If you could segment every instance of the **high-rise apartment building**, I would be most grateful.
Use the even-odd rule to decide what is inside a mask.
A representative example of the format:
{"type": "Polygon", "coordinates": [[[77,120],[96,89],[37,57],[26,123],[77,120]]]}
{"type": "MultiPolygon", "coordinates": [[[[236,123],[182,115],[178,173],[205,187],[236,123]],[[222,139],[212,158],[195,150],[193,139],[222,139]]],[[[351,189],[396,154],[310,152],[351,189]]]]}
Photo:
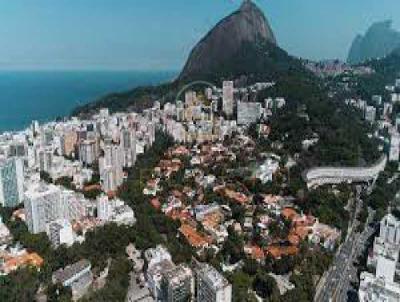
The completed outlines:
{"type": "Polygon", "coordinates": [[[79,194],[73,191],[67,190],[63,190],[61,194],[62,204],[62,209],[63,217],[69,221],[76,221],[80,220],[89,215],[89,212],[92,206],[90,201],[87,200],[83,195],[84,194],[79,194]]]}
{"type": "Polygon", "coordinates": [[[393,216],[393,214],[388,214],[381,220],[380,225],[380,236],[379,236],[384,242],[396,245],[400,245],[400,221],[393,216]]]}
{"type": "Polygon", "coordinates": [[[259,119],[260,119],[262,112],[262,108],[261,103],[255,102],[238,102],[237,115],[237,121],[238,125],[248,125],[252,123],[254,123],[259,119]]]}
{"type": "Polygon", "coordinates": [[[29,188],[25,195],[24,205],[27,225],[30,232],[35,234],[45,232],[47,223],[51,222],[63,217],[63,208],[61,200],[61,191],[57,186],[51,185],[39,184],[29,188]]]}
{"type": "Polygon", "coordinates": [[[136,160],[136,134],[135,130],[131,129],[123,129],[121,132],[121,137],[120,142],[123,152],[123,166],[126,167],[131,167],[135,164],[136,160]]]}
{"type": "Polygon", "coordinates": [[[389,160],[390,161],[399,161],[400,151],[400,134],[396,131],[395,131],[391,134],[390,141],[389,160]]]}
{"type": "Polygon", "coordinates": [[[124,175],[123,170],[123,152],[121,147],[116,145],[109,144],[104,147],[104,156],[99,159],[99,164],[100,178],[102,187],[105,192],[114,191],[122,184],[124,175]]]}
{"type": "Polygon", "coordinates": [[[195,91],[189,90],[187,92],[186,90],[185,97],[185,105],[188,106],[192,106],[197,100],[197,95],[195,91]]]}
{"type": "Polygon", "coordinates": [[[97,153],[98,155],[97,148],[97,144],[95,140],[83,140],[79,145],[79,157],[80,161],[84,164],[90,165],[94,163],[97,159],[97,153]]]}
{"type": "Polygon", "coordinates": [[[53,150],[50,148],[43,148],[38,150],[38,152],[39,168],[40,172],[44,172],[51,173],[53,162],[53,150]]]}
{"type": "Polygon", "coordinates": [[[47,224],[46,232],[53,246],[56,248],[63,244],[70,246],[74,243],[74,239],[72,226],[70,222],[68,220],[62,219],[58,219],[60,220],[53,221],[47,224]]]}
{"type": "Polygon", "coordinates": [[[97,197],[97,216],[100,220],[107,221],[109,220],[111,214],[110,203],[108,198],[106,195],[102,195],[102,196],[97,197]]]}
{"type": "Polygon", "coordinates": [[[380,232],[379,237],[375,237],[372,253],[369,254],[367,263],[369,267],[376,267],[375,274],[367,272],[362,272],[360,276],[359,299],[362,302],[389,301],[400,301],[400,285],[398,281],[398,275],[397,268],[399,264],[400,238],[400,221],[389,212],[380,222],[380,232]]]}
{"type": "Polygon", "coordinates": [[[18,158],[11,158],[11,159],[0,160],[0,204],[5,207],[15,207],[23,201],[23,188],[24,182],[23,167],[23,163],[22,159],[18,158]]]}
{"type": "Polygon", "coordinates": [[[234,107],[234,85],[233,81],[224,81],[223,84],[223,111],[226,115],[231,116],[233,115],[234,107]]]}
{"type": "Polygon", "coordinates": [[[375,275],[368,272],[363,272],[360,274],[359,301],[362,302],[389,301],[400,301],[400,285],[395,281],[396,261],[393,256],[391,252],[386,253],[386,250],[384,254],[379,255],[375,275]]]}
{"type": "Polygon", "coordinates": [[[226,278],[222,275],[213,267],[207,264],[200,263],[196,272],[196,279],[197,301],[212,302],[231,302],[232,298],[232,287],[226,278]]]}
{"type": "Polygon", "coordinates": [[[376,108],[372,106],[366,106],[365,111],[365,119],[370,122],[372,123],[375,122],[376,116],[376,108]]]}
{"type": "Polygon", "coordinates": [[[8,156],[11,157],[24,157],[28,155],[28,148],[26,143],[24,142],[23,142],[16,141],[9,145],[9,151],[8,156]]]}
{"type": "Polygon", "coordinates": [[[194,281],[193,274],[191,269],[185,265],[181,264],[170,269],[162,272],[161,291],[161,301],[166,302],[182,302],[191,301],[192,296],[194,291],[194,281]]]}
{"type": "Polygon", "coordinates": [[[75,148],[77,143],[78,137],[77,132],[75,131],[68,131],[64,133],[64,134],[61,138],[61,150],[63,155],[70,156],[75,152],[75,148]]]}

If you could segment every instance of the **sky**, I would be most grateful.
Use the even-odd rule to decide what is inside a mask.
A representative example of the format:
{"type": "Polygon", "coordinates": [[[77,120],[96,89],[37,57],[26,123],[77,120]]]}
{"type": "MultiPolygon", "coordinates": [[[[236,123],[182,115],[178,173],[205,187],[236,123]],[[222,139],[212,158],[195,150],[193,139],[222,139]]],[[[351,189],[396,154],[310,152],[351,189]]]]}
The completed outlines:
{"type": "MultiPolygon", "coordinates": [[[[69,69],[74,70],[179,70],[184,63],[192,47],[222,18],[239,7],[241,0],[0,0],[0,70],[26,69],[33,70],[69,69]]],[[[400,29],[400,0],[255,0],[267,16],[280,46],[293,55],[315,60],[336,58],[345,59],[352,41],[356,34],[365,32],[373,22],[393,18],[395,28],[400,29]]]]}

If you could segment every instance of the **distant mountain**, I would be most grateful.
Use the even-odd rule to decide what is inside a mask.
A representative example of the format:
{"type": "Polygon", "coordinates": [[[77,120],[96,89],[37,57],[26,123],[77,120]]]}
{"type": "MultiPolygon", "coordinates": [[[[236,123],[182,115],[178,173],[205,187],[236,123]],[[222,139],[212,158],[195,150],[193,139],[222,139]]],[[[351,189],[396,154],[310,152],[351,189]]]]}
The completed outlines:
{"type": "Polygon", "coordinates": [[[384,58],[380,59],[375,59],[368,61],[365,65],[369,66],[374,71],[372,74],[361,77],[358,80],[357,90],[360,97],[365,99],[371,97],[369,96],[377,94],[380,95],[386,95],[389,93],[385,88],[386,85],[389,85],[394,83],[396,79],[400,78],[400,48],[397,48],[384,58]]]}
{"type": "Polygon", "coordinates": [[[360,35],[357,35],[352,44],[348,57],[347,62],[351,64],[356,64],[361,63],[367,60],[372,59],[381,58],[386,56],[392,52],[392,51],[400,46],[400,33],[392,28],[392,21],[388,20],[389,21],[378,22],[373,24],[368,30],[364,36],[360,35]]]}
{"type": "Polygon", "coordinates": [[[229,67],[238,55],[243,56],[242,48],[250,45],[255,46],[266,45],[270,44],[271,48],[277,45],[274,34],[263,12],[251,1],[248,0],[243,2],[242,6],[236,11],[222,20],[212,29],[208,33],[193,49],[179,78],[182,80],[197,78],[211,74],[220,73],[222,67],[229,65],[229,67]]]}

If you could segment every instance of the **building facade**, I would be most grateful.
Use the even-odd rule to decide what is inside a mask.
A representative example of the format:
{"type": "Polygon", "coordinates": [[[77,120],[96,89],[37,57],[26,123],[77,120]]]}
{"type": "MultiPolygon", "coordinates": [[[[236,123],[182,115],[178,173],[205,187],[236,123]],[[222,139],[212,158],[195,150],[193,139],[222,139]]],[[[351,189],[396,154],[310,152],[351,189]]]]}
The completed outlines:
{"type": "Polygon", "coordinates": [[[66,220],[58,219],[60,220],[53,221],[47,224],[47,227],[46,232],[54,248],[55,247],[56,248],[63,244],[70,246],[74,243],[74,236],[72,227],[71,223],[67,220],[66,220]]]}
{"type": "Polygon", "coordinates": [[[46,224],[63,217],[61,197],[61,192],[59,188],[53,185],[48,185],[40,184],[31,188],[25,193],[24,208],[25,208],[26,220],[27,225],[30,232],[36,234],[46,231],[46,224]]]}
{"type": "Polygon", "coordinates": [[[224,81],[223,84],[223,95],[222,99],[223,103],[223,111],[226,115],[231,116],[233,115],[234,109],[234,85],[233,81],[224,81]]]}
{"type": "Polygon", "coordinates": [[[193,295],[194,289],[194,281],[193,274],[191,269],[185,265],[181,264],[170,269],[166,271],[162,272],[161,290],[162,294],[162,301],[169,302],[182,302],[191,301],[193,295]]]}
{"type": "Polygon", "coordinates": [[[232,302],[232,287],[225,277],[220,274],[215,268],[207,264],[199,264],[199,267],[196,272],[196,279],[197,301],[212,302],[232,302]]]}
{"type": "Polygon", "coordinates": [[[5,207],[14,207],[23,202],[23,190],[24,182],[23,167],[23,163],[22,159],[16,158],[0,161],[0,204],[5,207]]]}

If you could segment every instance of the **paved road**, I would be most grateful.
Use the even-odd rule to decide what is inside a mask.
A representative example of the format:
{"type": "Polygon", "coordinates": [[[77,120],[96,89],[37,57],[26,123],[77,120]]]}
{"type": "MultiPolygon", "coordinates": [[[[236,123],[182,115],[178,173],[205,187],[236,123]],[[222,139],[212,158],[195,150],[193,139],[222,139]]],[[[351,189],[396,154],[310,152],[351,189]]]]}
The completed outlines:
{"type": "Polygon", "coordinates": [[[357,191],[356,202],[357,202],[354,215],[351,224],[349,228],[349,232],[345,241],[340,247],[336,255],[330,268],[321,279],[317,287],[314,301],[316,302],[347,301],[347,294],[351,287],[351,282],[357,282],[357,270],[353,263],[362,252],[368,238],[373,234],[374,230],[369,225],[373,218],[374,212],[370,209],[364,231],[360,234],[356,233],[356,229],[359,224],[356,217],[363,207],[363,203],[360,197],[360,190],[357,191]]]}
{"type": "Polygon", "coordinates": [[[339,281],[338,287],[334,296],[336,299],[336,301],[347,301],[348,296],[348,292],[352,289],[351,282],[359,282],[357,272],[357,267],[354,266],[354,262],[363,252],[368,238],[373,235],[375,231],[374,227],[369,226],[369,222],[371,222],[373,218],[374,212],[369,211],[369,216],[365,228],[361,234],[357,235],[357,241],[355,242],[351,257],[351,261],[349,261],[345,271],[339,281]]]}

